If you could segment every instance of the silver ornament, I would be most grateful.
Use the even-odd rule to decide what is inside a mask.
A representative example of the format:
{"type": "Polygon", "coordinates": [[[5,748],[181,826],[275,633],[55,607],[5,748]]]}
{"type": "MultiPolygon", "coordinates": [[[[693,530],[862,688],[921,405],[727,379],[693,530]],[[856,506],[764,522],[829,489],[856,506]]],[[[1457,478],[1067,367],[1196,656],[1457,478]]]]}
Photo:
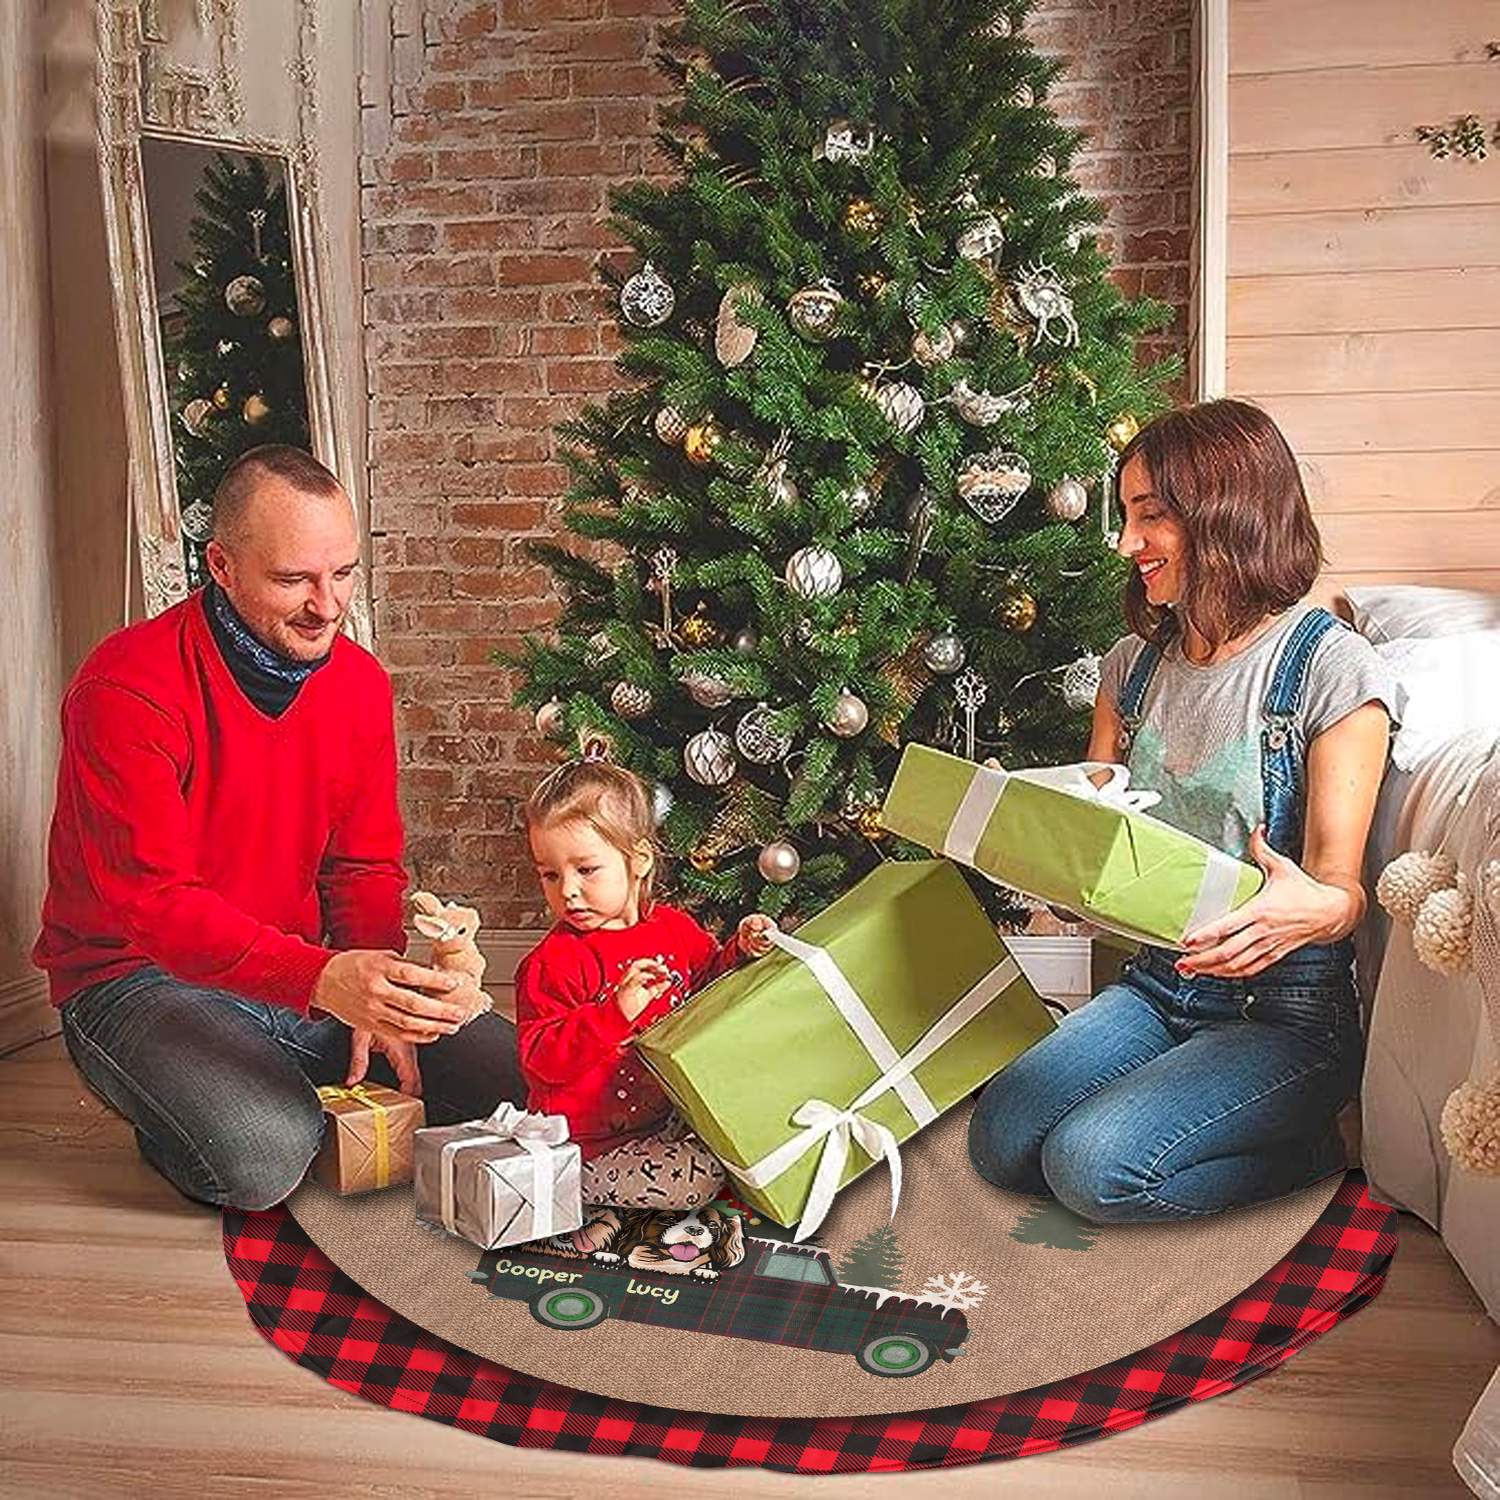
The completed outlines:
{"type": "Polygon", "coordinates": [[[1071,300],[1066,293],[1057,272],[1045,262],[1021,268],[1013,291],[1022,308],[1037,321],[1037,338],[1056,342],[1064,346],[1078,345],[1080,335],[1071,300]],[[1054,333],[1051,326],[1055,320],[1064,325],[1061,335],[1054,333]]]}
{"type": "Polygon", "coordinates": [[[814,342],[824,342],[835,334],[839,311],[844,301],[843,295],[827,281],[818,285],[805,287],[792,295],[788,302],[788,315],[792,326],[799,335],[814,342]]]}
{"type": "Polygon", "coordinates": [[[961,419],[972,425],[982,427],[992,425],[1006,415],[1025,412],[1029,409],[1032,386],[1030,382],[1009,392],[996,393],[971,387],[966,380],[961,378],[955,384],[947,399],[961,419]]]}
{"type": "Polygon", "coordinates": [[[181,511],[181,525],[183,533],[194,542],[205,543],[213,536],[213,510],[211,504],[199,499],[193,501],[181,511]]]}
{"type": "Polygon", "coordinates": [[[649,688],[622,680],[612,688],[610,701],[612,709],[622,718],[635,719],[643,717],[651,711],[654,701],[653,696],[649,688]]]}
{"type": "Polygon", "coordinates": [[[1075,709],[1093,708],[1096,700],[1100,684],[1100,657],[1091,653],[1087,653],[1068,666],[1062,674],[1061,693],[1068,706],[1075,709]]]}
{"type": "Polygon", "coordinates": [[[842,498],[849,506],[853,519],[858,520],[863,518],[873,509],[877,499],[876,493],[870,482],[861,482],[845,489],[842,493],[842,498]]]}
{"type": "Polygon", "coordinates": [[[998,218],[993,214],[987,213],[964,229],[957,237],[956,248],[960,256],[982,267],[996,268],[1004,249],[1005,240],[1003,228],[998,218]]]}
{"type": "Polygon", "coordinates": [[[197,398],[187,403],[182,413],[182,422],[187,431],[195,437],[203,437],[216,409],[212,402],[204,398],[197,398]]]}
{"type": "Polygon", "coordinates": [[[676,408],[668,406],[660,409],[656,414],[654,421],[654,429],[658,438],[663,442],[672,446],[682,445],[686,437],[689,425],[687,421],[676,408]]]}
{"type": "Polygon", "coordinates": [[[759,637],[756,631],[750,627],[746,627],[735,633],[731,641],[731,647],[736,653],[747,656],[754,655],[759,648],[759,637]]]}
{"type": "Polygon", "coordinates": [[[549,738],[557,738],[562,732],[564,727],[563,706],[558,700],[554,699],[538,708],[534,718],[535,728],[540,735],[549,738]]]}
{"type": "Polygon", "coordinates": [[[925,417],[925,401],[920,391],[914,386],[906,382],[893,382],[876,388],[873,397],[874,403],[892,426],[900,433],[908,434],[916,430],[925,417]]]}
{"type": "Polygon", "coordinates": [[[1072,477],[1064,476],[1049,491],[1046,503],[1049,514],[1060,522],[1075,522],[1085,514],[1088,504],[1088,492],[1084,485],[1072,477]]]}
{"type": "Polygon", "coordinates": [[[758,330],[740,318],[738,308],[763,303],[763,297],[759,288],[750,282],[729,288],[722,297],[717,315],[715,335],[715,353],[721,364],[728,368],[736,367],[749,358],[758,340],[758,330]]]}
{"type": "Polygon", "coordinates": [[[782,884],[793,880],[800,871],[801,856],[792,844],[784,840],[776,840],[764,846],[757,857],[757,868],[762,877],[769,883],[782,884]]]}
{"type": "Polygon", "coordinates": [[[659,827],[671,813],[675,804],[675,798],[668,786],[663,783],[656,783],[652,789],[652,810],[654,824],[659,827]]]}
{"type": "Polygon", "coordinates": [[[268,334],[274,341],[283,342],[290,340],[295,334],[295,325],[292,319],[285,316],[279,316],[271,318],[267,325],[268,334]]]}
{"type": "Polygon", "coordinates": [[[701,707],[715,710],[724,706],[734,697],[732,687],[722,679],[704,671],[691,671],[683,675],[682,681],[692,699],[701,707]]]}
{"type": "Polygon", "coordinates": [[[693,780],[703,785],[723,785],[735,777],[736,765],[732,743],[722,731],[713,728],[701,731],[690,738],[684,749],[684,769],[693,780]]]}
{"type": "Polygon", "coordinates": [[[919,330],[912,340],[912,356],[923,368],[932,368],[952,358],[957,349],[958,342],[950,326],[931,334],[919,330]]]}
{"type": "Polygon", "coordinates": [[[256,276],[242,275],[232,279],[225,288],[225,301],[230,311],[239,316],[255,316],[265,308],[266,297],[264,284],[256,276]]]}
{"type": "Polygon", "coordinates": [[[966,649],[961,639],[951,631],[942,631],[932,636],[923,647],[923,659],[929,670],[941,675],[950,675],[959,671],[964,665],[966,658],[966,649]]]}
{"type": "Polygon", "coordinates": [[[795,505],[799,498],[799,490],[788,471],[789,434],[784,430],[769,452],[766,460],[757,473],[757,483],[771,506],[779,508],[795,505]]]}
{"type": "Polygon", "coordinates": [[[960,469],[956,485],[958,493],[982,520],[993,525],[1004,518],[1016,505],[1032,483],[1032,472],[1026,459],[1018,453],[994,450],[972,456],[960,469]]]}
{"type": "Polygon", "coordinates": [[[855,694],[846,690],[838,695],[833,709],[826,721],[826,726],[837,736],[847,738],[854,736],[862,732],[868,723],[869,713],[867,705],[855,694]]]}
{"type": "Polygon", "coordinates": [[[832,161],[859,161],[869,156],[875,147],[875,130],[873,125],[867,123],[856,126],[846,119],[834,120],[827,128],[822,143],[814,148],[814,158],[832,161]]]}
{"type": "Polygon", "coordinates": [[[809,546],[794,553],[788,561],[785,571],[785,580],[789,588],[800,597],[811,600],[831,597],[839,592],[843,580],[842,567],[836,555],[828,549],[820,546],[809,546]]]}
{"type": "Polygon", "coordinates": [[[783,759],[792,748],[792,737],[777,726],[777,713],[764,703],[760,703],[741,718],[736,728],[734,737],[736,748],[745,759],[756,764],[773,764],[783,759]]]}
{"type": "Polygon", "coordinates": [[[633,274],[623,285],[620,296],[621,313],[629,323],[639,328],[653,328],[661,326],[670,318],[675,307],[675,294],[671,286],[656,270],[652,262],[648,260],[642,269],[633,274]]]}

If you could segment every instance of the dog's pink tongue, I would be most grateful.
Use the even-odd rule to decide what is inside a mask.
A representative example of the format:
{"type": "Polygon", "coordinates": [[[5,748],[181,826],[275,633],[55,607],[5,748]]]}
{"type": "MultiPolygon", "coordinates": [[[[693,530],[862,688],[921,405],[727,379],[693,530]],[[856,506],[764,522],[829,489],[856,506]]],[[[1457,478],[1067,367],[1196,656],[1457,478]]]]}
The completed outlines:
{"type": "Polygon", "coordinates": [[[697,1258],[701,1252],[697,1246],[690,1243],[679,1243],[669,1246],[669,1252],[673,1258],[684,1261],[697,1258]]]}

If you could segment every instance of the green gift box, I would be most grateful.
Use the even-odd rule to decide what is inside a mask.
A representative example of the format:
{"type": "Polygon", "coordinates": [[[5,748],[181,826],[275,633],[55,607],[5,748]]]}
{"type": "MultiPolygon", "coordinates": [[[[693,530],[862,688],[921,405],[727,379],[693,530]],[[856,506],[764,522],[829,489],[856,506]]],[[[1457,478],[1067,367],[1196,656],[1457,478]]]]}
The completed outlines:
{"type": "Polygon", "coordinates": [[[814,1231],[835,1192],[883,1158],[893,1170],[893,1211],[901,1174],[898,1145],[960,1101],[1053,1028],[1054,1023],[957,869],[946,861],[887,862],[792,934],[777,934],[778,951],[735,969],[640,1035],[635,1046],[683,1115],[733,1176],[737,1193],[783,1226],[800,1225],[799,1239],[814,1231]]]}
{"type": "Polygon", "coordinates": [[[1260,870],[1144,813],[1153,794],[1125,791],[1126,767],[1089,764],[1014,773],[982,766],[920,745],[907,745],[884,805],[882,819],[886,828],[1036,898],[1074,909],[1103,927],[1137,941],[1178,948],[1187,931],[1228,913],[1255,895],[1265,880],[1260,870]],[[1112,784],[1100,790],[1088,777],[1093,770],[1109,770],[1112,784]]]}

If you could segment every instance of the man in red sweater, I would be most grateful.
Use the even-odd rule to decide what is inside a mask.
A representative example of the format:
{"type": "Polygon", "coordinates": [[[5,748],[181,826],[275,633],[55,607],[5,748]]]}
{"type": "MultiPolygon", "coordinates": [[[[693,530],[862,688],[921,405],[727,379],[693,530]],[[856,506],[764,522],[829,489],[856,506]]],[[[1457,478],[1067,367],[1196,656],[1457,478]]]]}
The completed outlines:
{"type": "Polygon", "coordinates": [[[510,1024],[446,998],[454,977],[404,959],[402,846],[390,681],[374,658],[341,632],[360,554],[350,498],[323,464],[297,449],[268,446],[245,455],[227,470],[214,499],[214,537],[205,552],[212,582],[177,606],[106,638],[79,669],[62,702],[63,744],[49,848],[49,885],[33,959],[46,970],[70,1055],[85,1079],[133,1124],[144,1158],[193,1199],[257,1209],[279,1202],[301,1179],[324,1129],[316,1084],[360,1081],[377,1051],[372,1075],[425,1098],[432,1122],[477,1118],[502,1099],[523,1100],[510,1024]]]}

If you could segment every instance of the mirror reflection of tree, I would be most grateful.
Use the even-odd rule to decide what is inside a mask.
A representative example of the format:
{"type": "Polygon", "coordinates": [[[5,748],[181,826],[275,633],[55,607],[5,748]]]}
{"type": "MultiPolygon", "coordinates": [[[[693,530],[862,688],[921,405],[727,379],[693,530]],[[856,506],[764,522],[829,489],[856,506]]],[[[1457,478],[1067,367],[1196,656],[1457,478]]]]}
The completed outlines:
{"type": "Polygon", "coordinates": [[[188,232],[192,259],[176,263],[181,279],[161,320],[172,416],[174,460],[189,588],[207,579],[202,550],[212,531],[211,499],[221,474],[240,453],[264,443],[284,443],[311,449],[296,289],[289,238],[286,187],[281,164],[255,155],[217,153],[206,167],[188,232]]]}

